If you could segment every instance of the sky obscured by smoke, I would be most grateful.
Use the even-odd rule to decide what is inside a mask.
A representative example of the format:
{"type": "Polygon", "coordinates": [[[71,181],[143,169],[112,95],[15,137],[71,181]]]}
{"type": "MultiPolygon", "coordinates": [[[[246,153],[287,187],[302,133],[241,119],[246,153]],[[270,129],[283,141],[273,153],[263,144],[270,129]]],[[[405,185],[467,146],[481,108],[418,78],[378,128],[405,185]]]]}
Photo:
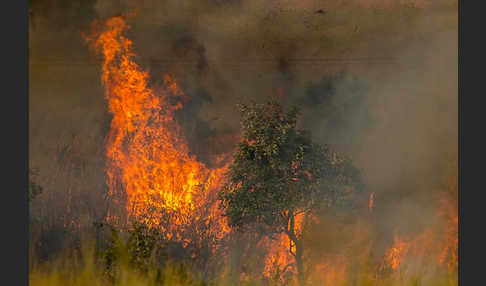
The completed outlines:
{"type": "MultiPolygon", "coordinates": [[[[39,169],[42,184],[47,188],[40,201],[51,202],[65,196],[73,182],[82,178],[83,184],[74,191],[88,203],[104,193],[104,140],[110,120],[99,75],[99,66],[79,34],[95,19],[135,12],[136,16],[130,19],[131,30],[126,33],[133,40],[138,63],[148,71],[155,85],[167,71],[174,74],[191,100],[177,116],[194,153],[204,162],[212,155],[231,150],[239,128],[235,104],[252,100],[261,101],[277,95],[286,105],[295,104],[301,107],[302,117],[301,126],[312,131],[314,138],[352,157],[364,173],[369,192],[377,193],[377,211],[383,214],[383,226],[391,228],[400,224],[410,228],[419,222],[424,224],[432,211],[430,191],[442,180],[446,163],[457,158],[457,1],[386,1],[382,0],[326,1],[280,1],[246,0],[159,1],[93,0],[89,1],[30,0],[30,165],[39,169]],[[60,167],[58,158],[61,153],[69,154],[69,166],[60,167]],[[63,183],[57,178],[71,176],[73,181],[63,183]]],[[[66,208],[66,203],[60,203],[58,208],[66,208]]]]}

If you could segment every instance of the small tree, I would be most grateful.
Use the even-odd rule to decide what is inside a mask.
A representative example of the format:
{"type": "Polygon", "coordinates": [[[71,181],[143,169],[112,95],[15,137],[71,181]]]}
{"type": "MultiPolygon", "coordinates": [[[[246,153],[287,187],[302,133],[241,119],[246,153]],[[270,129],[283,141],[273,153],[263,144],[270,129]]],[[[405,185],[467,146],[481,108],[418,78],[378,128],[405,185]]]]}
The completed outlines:
{"type": "Polygon", "coordinates": [[[312,142],[309,133],[295,128],[299,110],[293,108],[285,114],[280,104],[275,101],[271,101],[264,104],[238,105],[241,113],[242,138],[227,174],[227,182],[220,193],[221,205],[229,221],[230,226],[240,229],[250,225],[263,225],[269,234],[284,233],[290,238],[289,251],[296,261],[299,283],[304,284],[303,253],[302,237],[296,230],[296,216],[302,213],[306,214],[331,205],[343,198],[345,193],[360,188],[359,172],[345,159],[340,157],[329,149],[312,142]]]}

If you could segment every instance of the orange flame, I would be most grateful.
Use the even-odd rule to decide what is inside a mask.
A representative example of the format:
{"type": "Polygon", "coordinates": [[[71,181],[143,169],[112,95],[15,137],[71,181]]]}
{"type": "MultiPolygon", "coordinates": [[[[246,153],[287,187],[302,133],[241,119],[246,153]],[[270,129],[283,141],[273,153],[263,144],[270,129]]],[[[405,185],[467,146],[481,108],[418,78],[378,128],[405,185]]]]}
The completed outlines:
{"type": "Polygon", "coordinates": [[[411,244],[412,243],[402,240],[396,233],[394,237],[394,242],[393,246],[389,249],[385,255],[385,263],[391,266],[392,269],[395,270],[399,268],[402,260],[403,260],[404,256],[406,256],[410,248],[411,244]]]}
{"type": "MultiPolygon", "coordinates": [[[[276,242],[273,243],[268,241],[265,241],[269,251],[265,259],[265,264],[263,274],[268,277],[271,276],[273,271],[277,270],[285,272],[296,272],[296,267],[294,264],[294,259],[291,254],[296,252],[295,245],[291,241],[288,236],[284,233],[280,233],[277,238],[276,242]]],[[[298,237],[302,235],[303,226],[305,215],[302,211],[295,216],[294,226],[295,232],[298,237]]]]}
{"type": "Polygon", "coordinates": [[[435,225],[425,229],[418,235],[412,238],[400,237],[395,234],[393,246],[387,250],[384,260],[382,263],[382,268],[389,267],[394,270],[400,268],[400,265],[405,265],[413,259],[416,260],[428,261],[430,265],[439,268],[445,268],[453,271],[457,270],[458,228],[457,190],[457,165],[453,162],[449,171],[453,175],[448,175],[445,180],[445,186],[438,192],[440,196],[437,216],[435,218],[435,225]]]}
{"type": "Polygon", "coordinates": [[[194,209],[208,196],[213,194],[214,186],[219,183],[224,168],[210,170],[191,155],[187,144],[174,117],[174,112],[182,107],[186,97],[173,76],[164,74],[163,81],[165,88],[158,93],[148,86],[148,73],[144,71],[134,62],[135,54],[132,47],[132,42],[122,34],[129,26],[121,15],[93,25],[100,29],[95,36],[88,36],[87,40],[91,42],[94,49],[101,52],[103,59],[101,79],[104,86],[110,112],[113,116],[111,123],[106,150],[106,164],[109,192],[113,198],[116,194],[126,196],[125,206],[127,213],[126,219],[134,218],[155,226],[160,226],[163,216],[172,213],[177,214],[171,216],[169,225],[182,225],[200,217],[193,217],[194,209]]]}

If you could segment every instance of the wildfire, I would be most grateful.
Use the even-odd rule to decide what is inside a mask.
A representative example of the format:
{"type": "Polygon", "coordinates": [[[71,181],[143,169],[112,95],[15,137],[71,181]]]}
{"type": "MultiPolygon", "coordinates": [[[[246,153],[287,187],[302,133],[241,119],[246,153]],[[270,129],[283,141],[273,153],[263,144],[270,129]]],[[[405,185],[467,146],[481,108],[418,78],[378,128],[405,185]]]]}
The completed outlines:
{"type": "MultiPolygon", "coordinates": [[[[94,49],[102,54],[101,80],[105,88],[105,96],[108,103],[109,112],[113,115],[106,145],[106,163],[107,183],[111,198],[116,202],[122,203],[127,214],[119,220],[127,222],[133,218],[161,228],[168,238],[182,239],[181,233],[173,230],[198,221],[211,226],[211,231],[224,235],[230,231],[218,210],[216,192],[222,184],[223,176],[226,166],[215,169],[210,169],[191,155],[188,145],[174,117],[174,112],[182,108],[187,98],[174,76],[167,74],[163,77],[163,89],[155,91],[148,85],[148,74],[135,61],[132,41],[124,36],[123,32],[129,28],[124,17],[120,16],[94,23],[96,32],[86,37],[94,49]]],[[[442,200],[438,220],[446,222],[445,230],[437,234],[429,229],[412,239],[395,235],[392,246],[385,252],[381,267],[399,271],[411,257],[422,256],[426,253],[440,265],[446,265],[451,268],[457,268],[457,201],[446,196],[442,200]]],[[[295,247],[283,232],[275,242],[263,241],[269,247],[265,262],[264,275],[270,276],[275,266],[283,272],[296,270],[291,253],[295,253],[295,247]]],[[[345,256],[338,256],[331,261],[324,261],[315,268],[325,274],[321,278],[328,283],[342,279],[350,264],[345,256]]],[[[304,214],[300,214],[295,219],[295,229],[298,235],[302,234],[304,214]]],[[[457,191],[457,176],[447,179],[447,188],[457,191]]],[[[368,209],[372,212],[375,200],[375,193],[370,194],[368,209]]],[[[356,244],[372,245],[363,241],[367,236],[363,234],[356,244]]],[[[107,218],[114,219],[117,215],[109,213],[107,218]]],[[[224,162],[223,158],[218,157],[215,162],[224,162]]]]}
{"type": "Polygon", "coordinates": [[[439,194],[438,214],[435,218],[435,228],[429,227],[423,230],[420,234],[413,237],[414,238],[395,235],[393,244],[386,252],[382,265],[382,269],[388,267],[394,270],[400,269],[401,265],[411,265],[410,261],[417,261],[428,262],[429,265],[438,268],[445,268],[453,271],[457,270],[458,224],[457,195],[457,165],[451,164],[448,176],[446,176],[444,187],[436,192],[439,194]]]}
{"type": "Polygon", "coordinates": [[[193,217],[194,210],[210,195],[222,174],[223,168],[211,170],[191,155],[186,142],[174,117],[174,112],[182,107],[186,97],[173,76],[167,74],[163,76],[164,89],[156,92],[148,86],[148,75],[136,62],[131,40],[122,35],[129,26],[121,15],[107,20],[94,23],[96,33],[86,37],[94,49],[103,55],[101,80],[105,88],[105,96],[108,102],[109,112],[113,115],[106,148],[106,169],[108,180],[109,193],[114,199],[125,196],[126,220],[134,218],[159,227],[164,217],[170,214],[170,225],[182,225],[201,217],[193,217]]]}

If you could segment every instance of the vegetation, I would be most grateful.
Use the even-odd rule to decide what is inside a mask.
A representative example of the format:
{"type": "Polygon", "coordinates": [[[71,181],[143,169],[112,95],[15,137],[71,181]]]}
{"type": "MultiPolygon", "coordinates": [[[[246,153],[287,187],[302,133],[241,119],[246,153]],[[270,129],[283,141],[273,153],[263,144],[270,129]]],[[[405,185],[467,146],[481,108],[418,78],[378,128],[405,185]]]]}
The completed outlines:
{"type": "Polygon", "coordinates": [[[109,229],[109,235],[99,254],[103,261],[106,276],[113,281],[119,280],[118,266],[122,263],[127,264],[130,268],[135,269],[141,273],[147,274],[150,268],[159,268],[161,259],[167,257],[163,255],[164,245],[159,234],[158,230],[149,227],[145,224],[134,222],[128,230],[124,238],[122,233],[113,226],[101,223],[97,224],[97,227],[109,229]]]}
{"type": "MultiPolygon", "coordinates": [[[[29,276],[29,284],[38,286],[75,285],[91,285],[95,286],[116,285],[120,286],[125,285],[129,286],[144,285],[204,285],[200,280],[192,276],[192,272],[188,271],[180,265],[174,264],[168,264],[163,267],[159,267],[152,263],[147,263],[148,267],[143,270],[134,266],[134,257],[124,256],[134,249],[127,245],[117,247],[118,259],[116,264],[111,264],[109,276],[107,275],[106,268],[106,256],[100,255],[92,244],[87,243],[82,251],[77,252],[70,254],[64,254],[55,260],[48,263],[35,265],[31,268],[29,276]]],[[[151,260],[143,259],[147,262],[151,260]]]]}
{"type": "Polygon", "coordinates": [[[242,139],[234,156],[227,178],[227,183],[221,193],[221,201],[230,225],[240,229],[255,224],[270,234],[285,233],[290,240],[289,251],[295,259],[300,283],[304,284],[303,251],[303,241],[296,225],[297,216],[306,215],[349,198],[349,194],[361,190],[360,176],[358,170],[352,166],[349,160],[342,158],[326,146],[322,147],[312,141],[309,133],[296,127],[298,110],[294,108],[285,113],[278,102],[271,101],[264,104],[238,105],[242,116],[242,139]]]}
{"type": "MultiPolygon", "coordinates": [[[[36,286],[63,286],[67,285],[78,286],[90,285],[97,286],[192,286],[201,286],[206,285],[217,286],[236,285],[227,281],[224,277],[224,273],[220,273],[220,278],[210,282],[206,282],[187,269],[176,264],[167,263],[162,269],[152,265],[145,272],[141,272],[130,264],[128,260],[122,260],[116,266],[117,279],[113,280],[106,275],[103,270],[104,263],[102,257],[98,256],[92,244],[86,243],[81,251],[70,254],[65,253],[47,264],[35,264],[31,267],[29,277],[29,285],[36,286]]],[[[376,282],[373,273],[361,271],[356,274],[359,278],[354,285],[367,286],[390,286],[394,285],[409,286],[419,285],[438,286],[448,286],[457,285],[457,272],[444,275],[429,277],[424,274],[411,277],[390,277],[376,282]]],[[[268,286],[275,285],[273,281],[256,280],[251,283],[242,283],[238,285],[264,285],[268,286]]],[[[350,285],[348,282],[332,286],[350,285]]],[[[323,285],[319,283],[315,285],[323,285]]]]}

